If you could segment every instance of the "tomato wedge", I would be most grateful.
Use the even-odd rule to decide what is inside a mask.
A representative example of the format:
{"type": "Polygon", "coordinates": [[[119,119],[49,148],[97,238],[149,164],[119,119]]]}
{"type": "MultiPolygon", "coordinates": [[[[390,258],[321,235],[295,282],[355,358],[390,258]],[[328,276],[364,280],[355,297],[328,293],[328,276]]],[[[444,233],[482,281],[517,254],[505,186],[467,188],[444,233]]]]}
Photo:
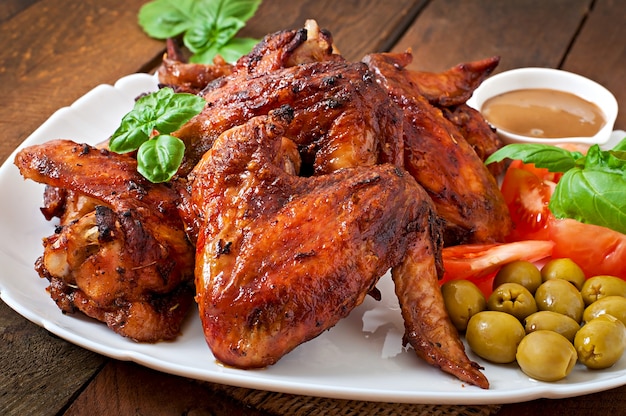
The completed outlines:
{"type": "Polygon", "coordinates": [[[546,169],[537,168],[531,164],[524,164],[519,161],[513,161],[507,170],[501,186],[502,193],[509,210],[514,227],[507,239],[509,241],[517,241],[531,239],[548,240],[549,236],[548,226],[549,220],[552,216],[548,206],[551,195],[556,185],[551,179],[558,179],[546,169]]]}
{"type": "Polygon", "coordinates": [[[446,247],[442,250],[442,254],[445,273],[443,279],[439,282],[442,284],[449,280],[468,279],[472,281],[487,295],[491,292],[491,285],[494,275],[503,265],[513,261],[522,260],[534,262],[551,256],[554,245],[553,241],[531,240],[499,244],[470,244],[446,247]]]}
{"type": "Polygon", "coordinates": [[[613,275],[626,280],[626,235],[607,228],[595,225],[582,223],[572,219],[551,219],[549,228],[551,239],[555,244],[552,256],[556,258],[570,258],[582,268],[588,278],[597,275],[613,275]]]}
{"type": "Polygon", "coordinates": [[[550,211],[548,205],[554,187],[561,176],[530,164],[526,164],[516,160],[508,168],[502,184],[502,191],[515,227],[507,241],[523,241],[529,239],[549,240],[555,243],[552,256],[556,258],[569,258],[579,265],[588,277],[603,274],[616,276],[626,280],[626,235],[604,227],[582,223],[572,219],[556,219],[550,211]]]}

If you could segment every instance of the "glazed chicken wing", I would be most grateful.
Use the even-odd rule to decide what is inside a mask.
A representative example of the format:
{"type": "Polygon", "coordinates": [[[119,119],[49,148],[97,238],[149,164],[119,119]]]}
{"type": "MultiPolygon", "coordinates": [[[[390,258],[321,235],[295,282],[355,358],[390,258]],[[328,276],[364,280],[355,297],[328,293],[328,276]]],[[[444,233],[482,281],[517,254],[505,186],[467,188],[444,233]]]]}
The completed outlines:
{"type": "Polygon", "coordinates": [[[231,74],[233,70],[233,66],[225,61],[221,56],[217,56],[211,64],[189,63],[183,56],[182,52],[173,39],[167,39],[167,48],[163,58],[162,62],[157,71],[159,82],[162,86],[167,86],[172,88],[177,92],[197,94],[211,82],[216,79],[231,74]]]}
{"type": "Polygon", "coordinates": [[[345,167],[360,165],[372,165],[381,161],[402,165],[401,114],[400,110],[376,83],[365,64],[340,61],[308,63],[256,75],[238,74],[223,78],[210,85],[202,94],[208,104],[203,111],[174,134],[186,143],[187,149],[181,175],[191,170],[220,134],[231,128],[242,124],[254,116],[265,115],[283,105],[290,105],[294,111],[294,118],[284,135],[295,142],[303,156],[303,165],[312,173],[325,173],[345,167]]]}
{"type": "Polygon", "coordinates": [[[369,55],[363,59],[375,75],[380,84],[403,110],[404,130],[404,166],[426,190],[434,201],[438,213],[445,221],[445,240],[447,245],[466,243],[477,243],[503,241],[512,227],[509,212],[495,179],[460,132],[458,127],[445,117],[442,110],[431,105],[415,85],[411,71],[404,67],[410,62],[410,55],[404,54],[383,53],[369,55]]]}
{"type": "Polygon", "coordinates": [[[15,163],[24,177],[50,186],[46,192],[46,217],[59,216],[61,220],[54,235],[44,239],[44,254],[37,262],[38,273],[50,281],[49,291],[53,299],[64,312],[71,313],[79,310],[91,317],[104,322],[116,332],[137,341],[153,342],[175,338],[179,333],[181,324],[193,302],[193,282],[194,250],[186,237],[176,206],[178,195],[168,184],[151,184],[137,173],[135,160],[128,156],[64,140],[57,140],[22,149],[16,156],[15,163]]]}
{"type": "Polygon", "coordinates": [[[251,52],[243,56],[233,65],[226,62],[221,56],[217,56],[212,64],[188,63],[174,39],[167,39],[167,51],[164,55],[163,61],[157,71],[160,84],[171,87],[177,91],[198,94],[212,82],[220,77],[229,75],[234,72],[243,75],[247,75],[267,73],[279,69],[307,63],[334,60],[344,60],[341,56],[335,53],[331,34],[327,31],[320,29],[315,20],[307,20],[304,28],[296,30],[286,30],[267,35],[255,47],[251,52]]]}
{"type": "MultiPolygon", "coordinates": [[[[495,56],[481,60],[460,64],[440,73],[411,70],[404,74],[408,82],[416,88],[420,95],[424,96],[431,104],[443,107],[457,106],[466,102],[471,96],[473,92],[493,71],[499,63],[500,57],[495,56]]],[[[404,53],[395,55],[398,63],[402,68],[412,61],[412,55],[409,51],[404,53]]]]}
{"type": "Polygon", "coordinates": [[[468,382],[487,388],[487,380],[469,360],[447,316],[438,287],[438,267],[441,261],[439,223],[430,199],[413,178],[400,168],[391,164],[352,167],[310,177],[294,176],[275,163],[293,118],[293,109],[282,107],[266,116],[259,116],[222,134],[190,175],[192,186],[191,200],[197,215],[203,219],[197,240],[196,257],[196,296],[206,339],[215,357],[223,363],[241,368],[263,367],[272,364],[298,345],[319,335],[351,312],[375,286],[378,280],[390,267],[397,266],[394,275],[407,327],[407,339],[423,358],[468,382]]]}
{"type": "MultiPolygon", "coordinates": [[[[457,106],[442,108],[444,116],[454,124],[468,143],[470,144],[480,159],[483,162],[493,153],[502,147],[504,144],[495,131],[485,120],[479,112],[466,104],[461,104],[457,106]]],[[[490,163],[487,167],[494,177],[504,172],[505,164],[503,161],[498,163],[490,163]]]]}

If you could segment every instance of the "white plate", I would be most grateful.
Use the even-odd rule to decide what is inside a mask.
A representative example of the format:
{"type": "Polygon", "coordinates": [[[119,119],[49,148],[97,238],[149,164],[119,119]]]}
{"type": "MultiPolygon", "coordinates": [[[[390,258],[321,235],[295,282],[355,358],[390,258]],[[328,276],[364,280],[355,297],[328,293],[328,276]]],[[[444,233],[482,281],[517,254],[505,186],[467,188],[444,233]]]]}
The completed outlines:
{"type": "MultiPolygon", "coordinates": [[[[567,379],[556,383],[542,383],[528,378],[514,365],[495,365],[484,363],[486,375],[491,383],[491,389],[485,390],[467,385],[419,360],[411,349],[407,350],[401,347],[403,325],[389,276],[385,276],[379,285],[384,297],[380,303],[369,298],[336,326],[315,339],[298,347],[270,368],[252,371],[227,368],[217,364],[203,338],[199,319],[195,313],[185,323],[182,336],[173,342],[154,344],[139,344],[123,338],[109,330],[105,325],[79,315],[63,315],[45,291],[47,281],[38,277],[33,268],[34,261],[42,253],[41,238],[53,233],[53,224],[46,222],[40,212],[43,186],[21,178],[11,156],[0,169],[0,289],[2,299],[12,308],[28,319],[72,343],[113,358],[132,361],[163,372],[231,385],[290,393],[346,399],[434,404],[492,404],[525,401],[537,398],[562,398],[604,390],[626,384],[626,356],[610,370],[588,371],[579,365],[567,379]]],[[[123,115],[133,106],[133,97],[156,88],[155,77],[143,74],[135,74],[121,79],[114,86],[100,85],[69,107],[59,110],[26,140],[21,146],[39,143],[56,138],[65,138],[94,144],[106,140],[116,127],[123,115]]]]}

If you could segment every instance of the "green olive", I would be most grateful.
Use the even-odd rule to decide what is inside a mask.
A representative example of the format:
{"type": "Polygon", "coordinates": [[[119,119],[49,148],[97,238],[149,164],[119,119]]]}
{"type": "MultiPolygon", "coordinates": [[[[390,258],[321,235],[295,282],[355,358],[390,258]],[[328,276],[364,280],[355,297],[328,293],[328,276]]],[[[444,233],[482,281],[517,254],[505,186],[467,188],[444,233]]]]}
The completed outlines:
{"type": "Polygon", "coordinates": [[[499,270],[494,279],[492,288],[495,289],[502,284],[507,283],[517,283],[525,287],[529,292],[534,293],[542,281],[541,273],[535,264],[531,262],[521,260],[519,261],[514,261],[505,265],[499,270]]]}
{"type": "Polygon", "coordinates": [[[561,335],[555,332],[546,330],[540,330],[528,334],[520,343],[517,350],[516,357],[518,363],[522,371],[529,376],[535,379],[543,381],[556,381],[564,378],[571,372],[575,365],[577,360],[577,352],[571,342],[561,335]]]}
{"type": "Polygon", "coordinates": [[[492,311],[484,311],[476,314],[469,320],[466,332],[466,339],[471,350],[479,356],[487,360],[497,363],[509,363],[514,361],[518,345],[525,335],[524,328],[518,319],[504,312],[492,311]]]}
{"type": "Polygon", "coordinates": [[[536,301],[530,291],[525,287],[517,283],[504,283],[496,288],[489,297],[487,301],[487,310],[505,312],[511,314],[521,321],[527,316],[537,311],[536,301]]]}
{"type": "Polygon", "coordinates": [[[450,318],[454,326],[460,331],[465,331],[468,321],[473,315],[486,309],[486,301],[484,296],[480,289],[473,283],[467,280],[452,280],[443,284],[441,288],[444,302],[450,318]]]}
{"type": "Polygon", "coordinates": [[[605,314],[589,321],[577,332],[574,343],[578,356],[578,360],[587,367],[593,369],[601,369],[610,367],[616,363],[621,357],[626,347],[626,328],[620,320],[610,315],[605,314]]]}
{"type": "Polygon", "coordinates": [[[614,316],[626,325],[626,298],[621,296],[606,296],[594,302],[585,309],[583,316],[583,321],[588,322],[601,315],[608,314],[614,316]]]}
{"type": "Polygon", "coordinates": [[[581,295],[574,285],[568,281],[561,279],[551,279],[544,282],[537,290],[535,294],[535,298],[538,310],[546,310],[564,314],[579,322],[581,321],[584,308],[584,303],[581,295]]]}
{"type": "Polygon", "coordinates": [[[569,258],[560,258],[558,259],[553,259],[547,262],[541,269],[541,275],[544,282],[551,279],[563,279],[568,281],[574,285],[580,291],[585,280],[585,275],[581,268],[569,258]]]}
{"type": "Polygon", "coordinates": [[[588,305],[603,297],[614,295],[626,297],[626,281],[618,277],[606,275],[599,275],[589,278],[583,285],[581,291],[585,304],[588,305]]]}
{"type": "Polygon", "coordinates": [[[540,330],[550,330],[559,333],[571,342],[573,342],[575,335],[580,328],[580,324],[570,317],[556,312],[548,311],[540,311],[528,316],[525,320],[525,329],[527,334],[540,330]]]}

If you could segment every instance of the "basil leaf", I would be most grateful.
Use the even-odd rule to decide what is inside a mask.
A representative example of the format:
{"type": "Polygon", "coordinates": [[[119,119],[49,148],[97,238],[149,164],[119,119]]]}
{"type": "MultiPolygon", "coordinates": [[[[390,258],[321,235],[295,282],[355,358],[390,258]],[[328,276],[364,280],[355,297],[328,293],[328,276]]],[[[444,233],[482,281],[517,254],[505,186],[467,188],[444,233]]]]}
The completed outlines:
{"type": "Polygon", "coordinates": [[[549,208],[557,218],[572,218],[582,222],[607,227],[622,233],[626,233],[626,199],[624,195],[626,188],[626,179],[623,172],[599,169],[577,169],[566,172],[558,183],[549,204],[549,208]]]}
{"type": "Polygon", "coordinates": [[[572,152],[555,146],[540,144],[519,144],[510,144],[503,147],[489,156],[485,162],[487,164],[501,161],[507,158],[522,160],[525,163],[534,163],[537,167],[546,168],[552,172],[564,172],[576,166],[576,161],[584,156],[579,152],[572,152]]]}
{"type": "Polygon", "coordinates": [[[154,127],[150,121],[151,115],[145,113],[131,112],[124,116],[119,127],[118,127],[109,140],[109,147],[111,151],[118,153],[126,153],[136,150],[143,143],[148,140],[154,127]]]}
{"type": "Polygon", "coordinates": [[[181,164],[185,150],[185,145],[181,140],[168,134],[177,130],[193,117],[203,110],[206,103],[203,98],[192,94],[182,93],[176,93],[170,88],[163,88],[154,93],[146,95],[137,100],[133,109],[123,117],[120,126],[109,139],[109,149],[117,153],[123,153],[138,150],[137,158],[138,164],[137,171],[152,182],[162,182],[170,180],[181,164]],[[153,134],[158,134],[155,138],[149,139],[153,134]]]}
{"type": "Polygon", "coordinates": [[[182,161],[185,150],[185,146],[181,139],[169,135],[159,135],[152,139],[145,142],[139,147],[137,155],[137,171],[153,183],[157,183],[169,181],[177,171],[182,161]]]}
{"type": "Polygon", "coordinates": [[[218,2],[219,16],[229,16],[234,17],[243,21],[246,21],[253,17],[262,1],[260,0],[220,0],[218,2]]]}
{"type": "Polygon", "coordinates": [[[614,146],[612,150],[617,151],[626,151],[626,137],[620,141],[616,146],[614,146]]]}
{"type": "Polygon", "coordinates": [[[613,150],[607,151],[602,151],[598,145],[590,147],[586,156],[584,159],[584,163],[583,168],[588,170],[595,169],[600,169],[604,171],[610,171],[619,174],[623,173],[626,174],[626,152],[613,150]]]}
{"type": "Polygon", "coordinates": [[[196,53],[210,46],[219,48],[224,45],[235,36],[238,31],[245,26],[245,22],[235,18],[231,17],[224,20],[224,25],[217,26],[214,22],[207,22],[204,24],[194,26],[187,31],[183,39],[185,46],[194,53],[196,53]]]}
{"type": "Polygon", "coordinates": [[[184,32],[194,25],[197,15],[194,7],[206,2],[200,2],[193,0],[155,0],[145,4],[140,8],[138,16],[138,21],[143,30],[153,38],[164,39],[174,37],[184,32]]]}
{"type": "Polygon", "coordinates": [[[228,62],[234,62],[242,56],[250,51],[258,43],[258,39],[246,38],[234,38],[220,48],[211,46],[198,52],[190,58],[190,62],[197,63],[201,63],[212,62],[215,56],[219,55],[228,62]]]}
{"type": "Polygon", "coordinates": [[[223,57],[230,62],[234,62],[242,55],[249,52],[258,41],[238,43],[234,46],[226,47],[244,25],[256,12],[262,0],[155,0],[144,5],[140,10],[138,18],[139,23],[146,33],[152,37],[162,39],[173,37],[184,33],[183,40],[185,45],[192,53],[202,55],[193,59],[194,63],[210,63],[215,55],[222,52],[229,57],[223,57]],[[242,45],[253,45],[246,49],[242,45]]]}
{"type": "Polygon", "coordinates": [[[204,108],[206,101],[201,97],[196,95],[185,93],[174,93],[171,88],[164,88],[155,94],[156,101],[154,111],[154,127],[158,132],[167,134],[175,131],[182,127],[189,120],[200,113],[204,108]]]}
{"type": "Polygon", "coordinates": [[[201,97],[191,94],[181,93],[175,94],[171,88],[163,88],[154,93],[143,96],[136,102],[134,108],[124,116],[118,129],[114,132],[109,141],[109,149],[117,153],[125,153],[136,150],[149,139],[155,129],[160,133],[170,133],[178,129],[193,117],[201,112],[206,102],[201,97]]]}

